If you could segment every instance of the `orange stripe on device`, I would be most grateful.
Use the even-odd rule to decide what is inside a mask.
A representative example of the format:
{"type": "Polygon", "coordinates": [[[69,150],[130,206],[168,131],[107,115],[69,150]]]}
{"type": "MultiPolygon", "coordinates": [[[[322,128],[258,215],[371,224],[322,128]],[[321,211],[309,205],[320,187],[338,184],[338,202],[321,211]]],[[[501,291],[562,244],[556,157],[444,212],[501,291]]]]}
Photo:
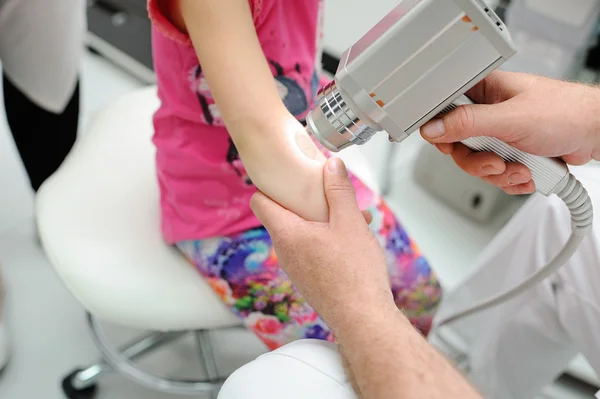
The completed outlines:
{"type": "MultiPolygon", "coordinates": [[[[385,105],[385,103],[381,100],[376,100],[376,102],[380,107],[384,107],[385,105]]],[[[376,96],[376,94],[375,93],[371,93],[370,96],[371,98],[375,98],[376,96]]]]}

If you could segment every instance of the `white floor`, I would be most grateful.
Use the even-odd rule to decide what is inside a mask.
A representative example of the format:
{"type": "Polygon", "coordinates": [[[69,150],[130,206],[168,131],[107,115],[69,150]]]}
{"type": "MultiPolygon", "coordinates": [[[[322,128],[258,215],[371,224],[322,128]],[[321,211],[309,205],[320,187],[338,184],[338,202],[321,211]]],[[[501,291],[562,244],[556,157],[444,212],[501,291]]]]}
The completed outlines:
{"type": "MultiPolygon", "coordinates": [[[[60,379],[76,366],[83,366],[97,358],[98,354],[87,333],[83,310],[61,285],[34,239],[33,226],[33,198],[27,187],[24,174],[2,116],[0,120],[0,244],[0,260],[9,290],[9,319],[14,335],[14,353],[11,363],[0,378],[0,399],[64,398],[60,388],[60,379]]],[[[484,226],[469,221],[447,209],[416,187],[412,179],[410,165],[420,145],[415,140],[402,146],[391,202],[432,263],[438,266],[443,279],[451,286],[462,276],[478,252],[491,238],[500,227],[499,222],[484,226]],[[453,248],[453,261],[449,264],[444,248],[453,248]]],[[[102,106],[121,94],[142,84],[101,58],[86,54],[83,71],[83,123],[102,106]]],[[[150,369],[181,377],[194,378],[201,372],[190,348],[191,341],[184,341],[153,355],[144,362],[150,369]]],[[[234,331],[216,336],[223,372],[232,369],[258,355],[262,349],[254,342],[249,342],[245,334],[234,331]]],[[[101,380],[98,398],[125,399],[157,399],[165,396],[130,383],[119,376],[112,376],[101,380]]],[[[552,388],[551,398],[591,398],[594,392],[562,383],[552,388]]],[[[134,333],[112,327],[111,332],[120,342],[134,333]]],[[[375,143],[365,151],[375,153],[381,148],[375,143]]]]}

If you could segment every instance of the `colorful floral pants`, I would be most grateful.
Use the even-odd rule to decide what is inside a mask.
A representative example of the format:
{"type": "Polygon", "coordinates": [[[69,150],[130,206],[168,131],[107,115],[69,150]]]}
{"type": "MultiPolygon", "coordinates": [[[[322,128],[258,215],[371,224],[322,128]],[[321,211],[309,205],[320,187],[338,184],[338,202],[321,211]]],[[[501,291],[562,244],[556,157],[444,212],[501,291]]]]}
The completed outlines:
{"type": "MultiPolygon", "coordinates": [[[[261,227],[233,236],[181,242],[176,245],[196,267],[227,306],[243,320],[245,326],[252,331],[272,350],[276,349],[295,340],[307,338],[333,341],[334,337],[329,328],[296,290],[285,273],[281,270],[267,230],[261,227]]],[[[385,251],[388,263],[391,285],[397,306],[404,312],[416,328],[426,335],[430,330],[433,316],[441,299],[442,292],[437,277],[384,201],[369,190],[359,180],[352,176],[353,183],[359,197],[370,195],[368,208],[373,216],[372,229],[385,251]]]]}

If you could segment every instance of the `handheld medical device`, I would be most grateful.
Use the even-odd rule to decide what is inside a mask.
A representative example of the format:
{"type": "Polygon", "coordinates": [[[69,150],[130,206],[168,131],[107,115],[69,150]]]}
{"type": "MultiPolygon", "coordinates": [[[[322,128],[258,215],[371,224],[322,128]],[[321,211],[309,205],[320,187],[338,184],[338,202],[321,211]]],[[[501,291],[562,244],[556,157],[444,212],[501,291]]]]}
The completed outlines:
{"type": "MultiPolygon", "coordinates": [[[[369,141],[376,133],[385,131],[392,142],[400,142],[433,118],[473,102],[464,94],[515,54],[516,50],[505,25],[482,0],[403,0],[361,39],[344,53],[334,79],[319,92],[317,107],[307,116],[307,131],[331,151],[336,152],[353,145],[361,145],[369,141]]],[[[592,204],[584,188],[569,172],[568,168],[561,160],[535,156],[521,151],[495,138],[476,137],[465,140],[464,144],[477,151],[493,151],[508,162],[520,162],[531,169],[537,191],[547,196],[555,194],[564,200],[572,214],[572,236],[562,251],[543,269],[517,287],[439,322],[440,326],[496,305],[514,297],[558,270],[573,254],[583,238],[591,228],[593,216],[592,204]]]]}

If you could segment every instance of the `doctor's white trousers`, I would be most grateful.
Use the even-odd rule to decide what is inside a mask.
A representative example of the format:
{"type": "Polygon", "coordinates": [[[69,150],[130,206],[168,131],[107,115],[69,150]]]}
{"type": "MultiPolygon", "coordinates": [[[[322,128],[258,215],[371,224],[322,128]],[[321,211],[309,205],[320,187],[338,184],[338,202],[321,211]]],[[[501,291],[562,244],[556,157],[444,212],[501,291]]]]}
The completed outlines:
{"type": "MultiPolygon", "coordinates": [[[[510,302],[460,321],[449,327],[452,339],[457,339],[458,350],[466,355],[467,373],[486,398],[511,399],[533,399],[541,389],[562,373],[577,354],[582,353],[598,373],[600,368],[600,168],[596,164],[571,169],[588,191],[593,201],[596,214],[593,232],[581,245],[578,251],[560,271],[540,285],[510,302]]],[[[447,294],[437,316],[438,320],[512,287],[549,262],[565,244],[571,232],[569,211],[556,195],[548,198],[535,194],[482,253],[471,275],[451,292],[447,294]]],[[[437,342],[434,334],[431,342],[437,342]]]]}

